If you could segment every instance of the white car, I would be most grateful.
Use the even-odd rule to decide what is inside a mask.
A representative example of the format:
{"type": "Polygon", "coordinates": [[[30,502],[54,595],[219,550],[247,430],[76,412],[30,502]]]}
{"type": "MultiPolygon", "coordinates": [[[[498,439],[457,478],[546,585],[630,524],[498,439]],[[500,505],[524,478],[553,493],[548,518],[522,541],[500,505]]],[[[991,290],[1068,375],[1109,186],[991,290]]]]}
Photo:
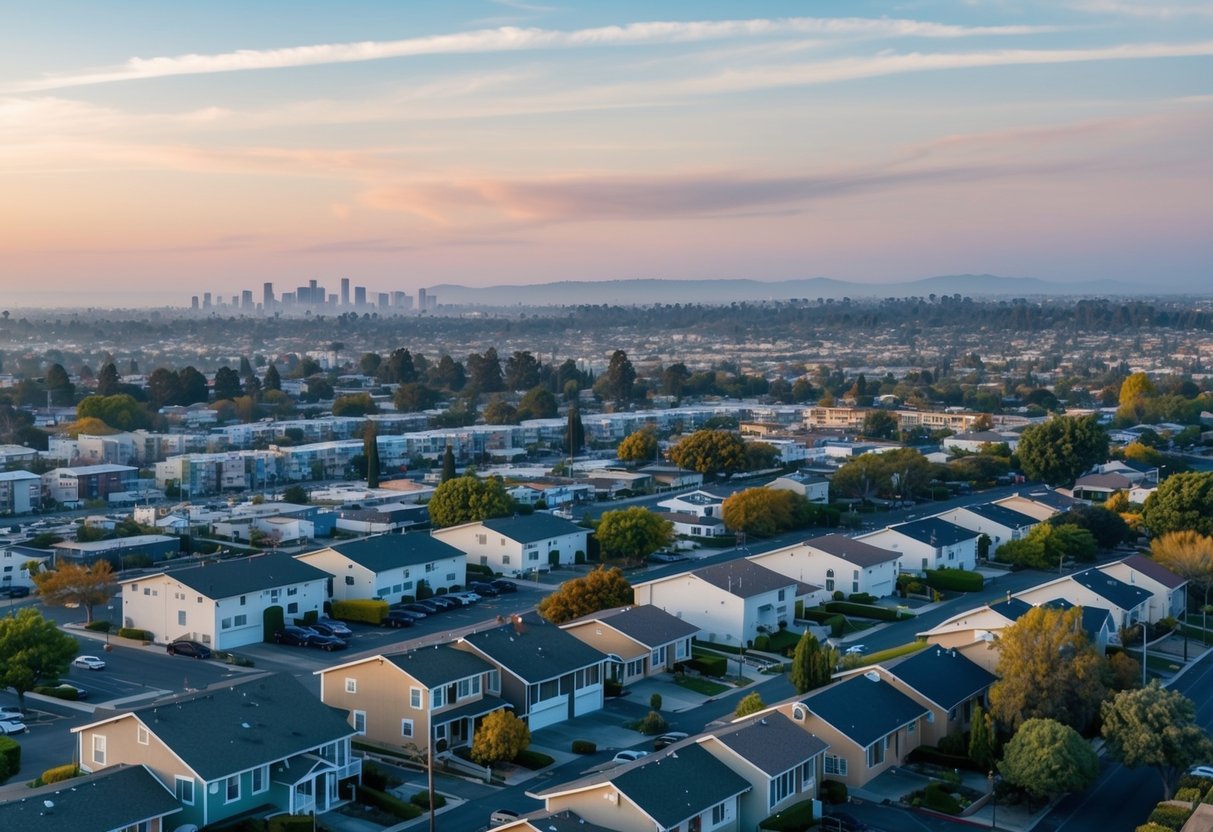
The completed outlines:
{"type": "Polygon", "coordinates": [[[10,706],[0,706],[0,720],[9,720],[24,721],[24,714],[22,710],[16,707],[10,706]]]}
{"type": "Polygon", "coordinates": [[[867,651],[866,645],[859,644],[848,647],[845,652],[845,655],[864,655],[867,651]]]}
{"type": "Polygon", "coordinates": [[[28,730],[26,726],[23,722],[13,719],[2,719],[0,722],[0,735],[20,734],[28,730]]]}
{"type": "Polygon", "coordinates": [[[87,655],[83,655],[75,658],[72,663],[74,667],[97,671],[104,669],[106,665],[105,661],[95,656],[87,655]]]}
{"type": "Polygon", "coordinates": [[[648,756],[648,752],[640,750],[624,750],[617,753],[613,759],[615,763],[620,764],[633,762],[642,758],[648,756]]]}
{"type": "Polygon", "coordinates": [[[1213,779],[1213,765],[1209,765],[1197,765],[1190,768],[1187,772],[1188,775],[1206,778],[1213,779]]]}
{"type": "Polygon", "coordinates": [[[450,593],[451,596],[459,599],[465,605],[477,603],[482,599],[480,595],[474,592],[466,591],[450,593]]]}

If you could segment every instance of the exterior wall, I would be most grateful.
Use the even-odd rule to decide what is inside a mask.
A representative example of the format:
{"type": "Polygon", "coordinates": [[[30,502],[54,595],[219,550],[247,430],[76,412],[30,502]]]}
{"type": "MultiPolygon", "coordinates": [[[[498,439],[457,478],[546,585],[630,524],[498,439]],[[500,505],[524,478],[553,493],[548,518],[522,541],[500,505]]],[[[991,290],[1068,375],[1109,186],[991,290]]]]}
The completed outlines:
{"type": "Polygon", "coordinates": [[[969,729],[974,706],[984,701],[981,695],[975,696],[953,709],[946,710],[925,698],[916,690],[890,674],[882,673],[882,678],[898,690],[928,709],[930,716],[920,722],[921,744],[937,746],[940,740],[947,736],[962,733],[969,729]]]}
{"type": "Polygon", "coordinates": [[[887,746],[883,762],[871,767],[867,763],[867,749],[860,747],[839,731],[818,717],[811,715],[803,719],[795,718],[796,706],[792,704],[778,707],[781,711],[803,728],[827,743],[830,749],[823,755],[846,759],[846,775],[828,773],[823,763],[821,778],[843,782],[850,787],[862,787],[889,768],[900,766],[911,751],[923,743],[921,725],[925,720],[920,719],[909,728],[904,727],[886,736],[887,746]]]}
{"type": "Polygon", "coordinates": [[[864,592],[880,597],[892,595],[896,588],[897,560],[893,559],[871,567],[861,568],[841,558],[803,544],[797,544],[750,557],[752,561],[792,579],[824,588],[827,594],[839,589],[848,595],[857,592],[864,592]]]}
{"type": "Polygon", "coordinates": [[[380,573],[375,573],[355,563],[332,549],[324,549],[303,555],[298,558],[333,575],[332,586],[332,597],[337,600],[380,598],[397,601],[401,595],[415,595],[418,580],[426,580],[432,590],[466,584],[466,558],[462,556],[441,559],[428,563],[397,567],[380,573]]]}
{"type": "Polygon", "coordinates": [[[772,805],[770,801],[772,779],[720,742],[710,738],[700,742],[702,747],[750,784],[750,790],[742,794],[738,801],[738,828],[746,830],[757,829],[760,822],[771,815],[801,801],[816,798],[823,756],[819,752],[808,761],[812,772],[806,777],[799,766],[795,771],[795,786],[790,795],[772,805]]]}
{"type": "Polygon", "coordinates": [[[999,545],[1008,541],[1022,539],[1031,528],[1016,529],[997,523],[982,517],[964,508],[958,508],[937,515],[942,519],[969,530],[988,535],[992,541],[990,551],[994,552],[999,545]]]}
{"type": "Polygon", "coordinates": [[[745,604],[743,600],[687,574],[656,583],[635,587],[635,603],[649,603],[700,628],[704,640],[726,643],[744,643],[745,638],[753,638],[756,632],[746,636],[745,604]]]}
{"type": "Polygon", "coordinates": [[[354,710],[363,711],[366,720],[363,738],[370,742],[395,748],[411,742],[421,749],[425,749],[425,739],[428,735],[430,691],[396,666],[388,662],[370,661],[355,666],[324,671],[321,675],[321,702],[349,712],[348,721],[352,728],[355,724],[354,710]],[[410,707],[410,688],[417,688],[421,691],[422,707],[418,709],[410,707]],[[403,737],[402,722],[405,718],[413,720],[413,738],[403,737]],[[346,690],[346,679],[355,680],[356,690],[353,694],[346,690]]]}
{"type": "Polygon", "coordinates": [[[14,472],[0,475],[0,515],[9,514],[25,514],[41,507],[42,479],[36,475],[24,472],[14,472]]]}
{"type": "Polygon", "coordinates": [[[34,557],[28,554],[2,547],[0,551],[0,585],[4,588],[18,586],[32,589],[34,585],[28,570],[23,565],[32,560],[45,565],[46,558],[34,557]]]}
{"type": "Polygon", "coordinates": [[[523,544],[506,537],[479,524],[468,524],[435,531],[434,536],[464,552],[468,561],[488,566],[497,572],[509,575],[521,575],[536,569],[547,570],[550,564],[550,552],[557,551],[559,563],[565,565],[573,564],[577,551],[586,552],[588,531],[569,534],[550,539],[523,544]]]}
{"type": "Polygon", "coordinates": [[[925,634],[930,643],[948,647],[971,643],[976,637],[978,631],[998,632],[1011,624],[1006,617],[988,607],[979,607],[952,617],[925,634]]]}
{"type": "Polygon", "coordinates": [[[1062,598],[1077,606],[1092,606],[1110,609],[1115,626],[1119,629],[1134,624],[1145,610],[1146,604],[1133,611],[1126,611],[1112,605],[1108,600],[1075,582],[1069,579],[1053,582],[1021,591],[1015,596],[1035,606],[1057,598],[1062,598]]]}
{"type": "Polygon", "coordinates": [[[933,547],[929,544],[921,542],[895,531],[885,529],[872,532],[856,538],[869,544],[901,553],[899,570],[905,572],[920,572],[924,567],[929,569],[950,568],[972,570],[976,565],[977,538],[975,537],[952,545],[933,547]]]}
{"type": "Polygon", "coordinates": [[[1185,611],[1187,597],[1185,584],[1173,590],[1165,585],[1139,572],[1128,565],[1118,561],[1102,566],[1100,570],[1122,581],[1150,591],[1152,595],[1147,604],[1147,616],[1149,621],[1154,622],[1169,616],[1177,617],[1185,611]]]}
{"type": "Polygon", "coordinates": [[[587,822],[620,832],[661,832],[654,822],[637,807],[619,793],[611,783],[604,783],[598,787],[565,795],[554,795],[546,798],[546,809],[551,812],[573,811],[587,822]]]}

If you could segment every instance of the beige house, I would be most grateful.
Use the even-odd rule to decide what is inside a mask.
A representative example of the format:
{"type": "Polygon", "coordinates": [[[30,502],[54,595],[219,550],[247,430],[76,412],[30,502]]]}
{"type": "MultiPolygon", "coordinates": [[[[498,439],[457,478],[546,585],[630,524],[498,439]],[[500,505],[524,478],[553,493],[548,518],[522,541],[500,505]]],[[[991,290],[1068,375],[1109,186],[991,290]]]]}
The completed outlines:
{"type": "Polygon", "coordinates": [[[607,675],[625,685],[655,675],[673,670],[677,662],[690,659],[692,640],[699,632],[698,628],[656,607],[644,605],[603,610],[561,625],[562,629],[584,643],[593,647],[608,656],[607,675]]]}
{"type": "Polygon", "coordinates": [[[882,679],[904,694],[927,708],[928,713],[922,726],[921,744],[936,746],[945,736],[961,734],[968,730],[976,705],[985,705],[988,689],[997,679],[994,673],[956,651],[935,647],[928,647],[889,667],[877,666],[882,679]]]}
{"type": "Polygon", "coordinates": [[[1068,510],[1078,503],[1074,499],[1050,490],[1042,490],[1016,494],[996,500],[994,503],[1034,518],[1042,522],[1061,512],[1068,510]]]}
{"type": "Polygon", "coordinates": [[[349,723],[363,741],[387,748],[412,747],[423,753],[428,746],[427,737],[433,736],[437,752],[470,744],[480,719],[494,711],[510,706],[493,693],[500,693],[500,673],[494,666],[474,654],[444,644],[391,655],[377,655],[317,671],[321,679],[321,702],[349,712],[349,723]]]}
{"type": "Polygon", "coordinates": [[[1172,572],[1157,562],[1140,554],[1131,556],[1100,566],[1101,571],[1123,582],[1143,588],[1152,593],[1147,605],[1147,619],[1153,622],[1166,617],[1179,617],[1185,612],[1187,601],[1186,589],[1188,581],[1172,572]]]}
{"type": "Polygon", "coordinates": [[[525,815],[512,822],[492,828],[499,832],[615,832],[613,830],[588,822],[575,813],[567,810],[554,812],[542,810],[525,815]]]}

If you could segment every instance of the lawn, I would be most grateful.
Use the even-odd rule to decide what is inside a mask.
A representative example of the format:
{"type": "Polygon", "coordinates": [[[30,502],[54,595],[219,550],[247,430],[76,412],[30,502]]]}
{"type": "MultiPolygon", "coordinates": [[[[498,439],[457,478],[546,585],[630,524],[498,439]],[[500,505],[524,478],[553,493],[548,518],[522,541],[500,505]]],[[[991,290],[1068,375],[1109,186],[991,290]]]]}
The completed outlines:
{"type": "Polygon", "coordinates": [[[730,690],[728,686],[705,679],[683,675],[675,675],[674,679],[675,684],[706,696],[714,696],[730,690]]]}
{"type": "Polygon", "coordinates": [[[815,822],[813,811],[813,800],[808,800],[793,805],[765,819],[759,823],[759,830],[772,830],[776,832],[802,832],[813,826],[815,822]]]}

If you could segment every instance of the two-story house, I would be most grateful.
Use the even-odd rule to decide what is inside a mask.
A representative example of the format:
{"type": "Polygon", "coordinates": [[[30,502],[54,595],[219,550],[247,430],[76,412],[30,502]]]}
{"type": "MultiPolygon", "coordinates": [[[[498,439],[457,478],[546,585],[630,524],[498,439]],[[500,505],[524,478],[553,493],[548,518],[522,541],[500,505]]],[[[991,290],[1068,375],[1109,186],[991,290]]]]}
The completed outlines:
{"type": "Polygon", "coordinates": [[[317,671],[321,681],[321,699],[324,703],[348,711],[350,724],[363,741],[391,749],[412,746],[424,754],[431,736],[438,751],[470,745],[479,722],[486,714],[511,706],[493,692],[500,693],[500,671],[492,664],[471,652],[443,644],[387,655],[376,655],[317,671]]]}
{"type": "Polygon", "coordinates": [[[1188,581],[1150,558],[1137,554],[1098,567],[1101,571],[1122,581],[1145,589],[1151,593],[1146,612],[1148,620],[1155,622],[1166,617],[1181,617],[1186,610],[1188,581]]]}
{"type": "Polygon", "coordinates": [[[415,533],[383,535],[348,541],[335,542],[324,548],[296,556],[297,560],[322,570],[332,576],[331,598],[339,600],[380,598],[396,603],[405,595],[416,597],[418,588],[423,582],[433,591],[466,583],[466,557],[462,551],[427,533],[415,533]]]}
{"type": "Polygon", "coordinates": [[[990,553],[996,551],[999,546],[1009,541],[1023,539],[1040,521],[1033,517],[996,503],[984,503],[975,505],[955,508],[939,513],[937,517],[981,535],[986,535],[990,540],[990,553]]]}
{"type": "Polygon", "coordinates": [[[25,790],[7,799],[0,799],[0,829],[22,832],[164,832],[176,828],[172,817],[182,810],[173,794],[144,765],[113,765],[95,774],[75,777],[66,782],[25,790]]]}
{"type": "Polygon", "coordinates": [[[603,610],[560,625],[562,629],[608,656],[608,676],[626,685],[639,680],[673,670],[675,663],[691,659],[692,640],[700,632],[696,626],[652,605],[642,605],[603,610]]]}
{"type": "Polygon", "coordinates": [[[822,475],[804,471],[798,471],[778,477],[765,486],[771,489],[791,491],[803,497],[810,502],[824,505],[829,502],[829,480],[822,475]]]}
{"type": "Polygon", "coordinates": [[[433,536],[465,553],[468,563],[477,563],[504,574],[519,575],[536,570],[545,570],[554,565],[569,565],[575,563],[578,552],[585,555],[589,530],[550,513],[539,512],[529,515],[490,519],[434,530],[433,536]]]}
{"type": "Polygon", "coordinates": [[[1117,630],[1134,625],[1149,615],[1149,603],[1153,596],[1148,589],[1125,582],[1097,568],[1091,568],[1063,577],[1054,579],[1016,593],[1015,597],[1034,605],[1039,605],[1061,598],[1076,606],[1105,608],[1111,612],[1117,630]]]}
{"type": "Polygon", "coordinates": [[[889,549],[880,548],[858,539],[836,534],[831,534],[810,539],[803,542],[750,556],[750,560],[785,576],[808,584],[823,587],[827,595],[839,590],[845,594],[865,593],[878,597],[892,596],[896,588],[896,577],[900,553],[889,549]]]}
{"type": "Polygon", "coordinates": [[[899,571],[918,573],[924,570],[946,568],[971,570],[976,567],[978,533],[936,517],[930,517],[895,525],[859,536],[858,539],[877,547],[901,552],[899,571]]]}
{"type": "Polygon", "coordinates": [[[927,707],[928,713],[922,725],[921,743],[935,747],[944,736],[963,734],[970,726],[975,706],[985,704],[989,688],[998,679],[993,673],[956,651],[937,647],[928,647],[892,665],[876,667],[883,679],[914,700],[927,707]]]}
{"type": "Polygon", "coordinates": [[[658,507],[670,512],[690,514],[707,517],[721,517],[722,507],[726,494],[706,489],[698,489],[688,493],[664,499],[657,503],[658,507]]]}

